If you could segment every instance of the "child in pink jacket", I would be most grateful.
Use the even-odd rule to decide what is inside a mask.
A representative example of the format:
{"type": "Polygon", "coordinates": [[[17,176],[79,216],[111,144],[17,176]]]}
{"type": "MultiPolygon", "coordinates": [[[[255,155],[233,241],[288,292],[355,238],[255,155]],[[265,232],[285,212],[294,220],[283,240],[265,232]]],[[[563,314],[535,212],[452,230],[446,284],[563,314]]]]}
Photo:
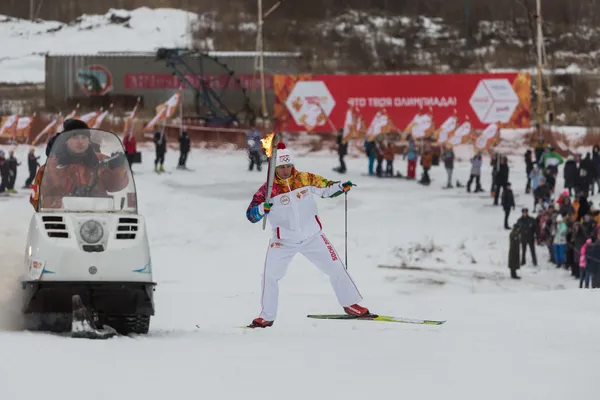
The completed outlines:
{"type": "Polygon", "coordinates": [[[586,267],[586,257],[585,255],[588,244],[589,244],[593,241],[590,237],[586,241],[582,247],[581,247],[579,260],[580,274],[580,288],[582,288],[585,279],[585,288],[589,288],[590,276],[589,270],[586,267]]]}

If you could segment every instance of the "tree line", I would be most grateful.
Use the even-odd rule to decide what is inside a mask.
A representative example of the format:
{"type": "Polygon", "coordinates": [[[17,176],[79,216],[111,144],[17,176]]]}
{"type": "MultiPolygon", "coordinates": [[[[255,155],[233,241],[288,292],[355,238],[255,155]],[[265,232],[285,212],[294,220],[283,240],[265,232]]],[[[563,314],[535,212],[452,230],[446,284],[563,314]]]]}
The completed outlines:
{"type": "MultiPolygon", "coordinates": [[[[502,20],[506,21],[535,17],[535,0],[284,0],[274,16],[291,19],[299,21],[330,18],[349,9],[398,14],[409,16],[422,15],[441,17],[449,22],[468,25],[482,20],[495,21],[502,20]]],[[[140,7],[160,8],[164,7],[185,9],[196,12],[217,11],[230,14],[241,12],[251,15],[257,15],[257,0],[71,0],[33,0],[33,2],[20,0],[1,0],[0,5],[0,13],[11,17],[28,18],[33,14],[39,18],[67,22],[73,20],[82,14],[105,14],[110,8],[125,9],[134,9],[140,7]]],[[[567,25],[596,21],[600,13],[600,0],[542,0],[544,19],[549,23],[567,25]]],[[[279,0],[263,0],[265,11],[279,0]]]]}

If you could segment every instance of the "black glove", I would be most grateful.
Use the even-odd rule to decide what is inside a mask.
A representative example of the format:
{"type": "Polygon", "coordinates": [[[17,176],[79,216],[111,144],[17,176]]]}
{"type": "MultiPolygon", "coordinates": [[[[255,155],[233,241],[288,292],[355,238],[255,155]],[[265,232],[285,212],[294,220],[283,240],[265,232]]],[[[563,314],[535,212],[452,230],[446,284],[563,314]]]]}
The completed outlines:
{"type": "Polygon", "coordinates": [[[109,169],[114,169],[123,166],[127,160],[126,155],[122,152],[113,152],[110,157],[110,158],[107,159],[109,169]]]}

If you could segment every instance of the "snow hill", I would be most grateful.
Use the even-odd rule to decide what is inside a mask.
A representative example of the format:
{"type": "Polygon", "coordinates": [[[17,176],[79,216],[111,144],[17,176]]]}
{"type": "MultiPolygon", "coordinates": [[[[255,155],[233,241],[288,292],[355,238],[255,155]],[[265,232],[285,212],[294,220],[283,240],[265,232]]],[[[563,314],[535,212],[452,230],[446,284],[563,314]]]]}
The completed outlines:
{"type": "Polygon", "coordinates": [[[2,53],[0,53],[0,82],[19,83],[29,82],[38,83],[44,82],[44,55],[48,53],[53,54],[94,54],[98,52],[152,52],[161,47],[189,47],[188,25],[198,20],[197,14],[175,9],[158,9],[140,8],[132,11],[112,9],[104,15],[84,15],[69,24],[59,22],[38,20],[34,22],[0,15],[0,36],[2,40],[2,53]]]}
{"type": "MultiPolygon", "coordinates": [[[[341,312],[326,278],[301,256],[295,258],[285,279],[281,281],[280,315],[272,329],[244,330],[236,327],[248,323],[259,313],[261,272],[269,234],[245,219],[245,210],[255,190],[264,182],[266,172],[249,172],[244,152],[193,150],[188,164],[195,172],[175,171],[176,152],[167,152],[168,174],[159,176],[151,172],[154,153],[149,148],[143,152],[144,164],[134,167],[141,211],[147,218],[155,276],[157,313],[148,336],[118,337],[102,342],[19,331],[17,304],[26,233],[32,210],[25,197],[0,197],[0,329],[0,398],[14,400],[38,398],[72,400],[143,398],[149,400],[191,398],[226,399],[450,399],[479,400],[592,398],[600,353],[598,345],[600,296],[596,290],[581,290],[569,274],[548,264],[547,252],[538,246],[539,267],[523,266],[521,281],[510,280],[507,265],[508,233],[502,229],[503,213],[486,194],[468,194],[462,189],[442,190],[446,173],[440,166],[433,169],[430,188],[398,179],[377,179],[363,176],[367,162],[363,157],[348,160],[349,174],[340,176],[330,170],[336,163],[334,156],[297,156],[297,166],[334,179],[349,179],[358,185],[348,195],[348,268],[373,313],[448,320],[442,327],[359,321],[322,321],[306,319],[306,314],[341,312]],[[421,269],[385,269],[379,265],[399,266],[403,264],[421,269]]],[[[344,247],[344,198],[318,200],[323,227],[341,255],[344,247]]],[[[524,167],[520,156],[510,159],[517,206],[531,206],[531,197],[524,195],[524,167]]],[[[464,182],[468,176],[468,163],[460,160],[454,176],[464,182]]],[[[19,169],[18,183],[21,187],[27,173],[25,163],[19,169]]],[[[484,167],[483,184],[486,191],[490,184],[490,170],[484,167]]],[[[24,161],[28,148],[24,146],[16,149],[17,156],[24,161]]],[[[406,163],[398,158],[395,166],[405,172],[406,163]]]]}

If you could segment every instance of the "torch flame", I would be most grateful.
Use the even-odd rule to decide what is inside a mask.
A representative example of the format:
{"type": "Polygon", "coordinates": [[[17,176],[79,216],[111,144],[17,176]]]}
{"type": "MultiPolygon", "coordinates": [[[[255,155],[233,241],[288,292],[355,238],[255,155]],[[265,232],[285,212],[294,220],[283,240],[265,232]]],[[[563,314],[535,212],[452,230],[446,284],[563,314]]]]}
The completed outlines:
{"type": "Polygon", "coordinates": [[[260,140],[262,144],[262,146],[265,150],[266,156],[269,157],[271,156],[272,148],[272,143],[275,133],[273,132],[266,137],[260,140]]]}

